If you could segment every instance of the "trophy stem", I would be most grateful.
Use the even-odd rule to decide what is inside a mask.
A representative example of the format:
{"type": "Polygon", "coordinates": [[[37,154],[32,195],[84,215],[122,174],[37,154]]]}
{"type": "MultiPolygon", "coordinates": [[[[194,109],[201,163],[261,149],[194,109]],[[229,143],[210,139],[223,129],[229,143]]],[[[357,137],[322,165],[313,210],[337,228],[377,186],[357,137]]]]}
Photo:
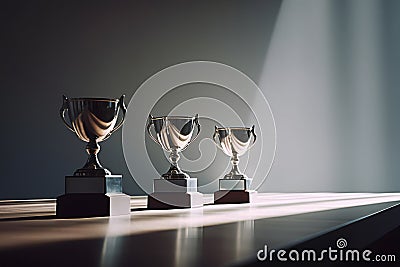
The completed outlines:
{"type": "Polygon", "coordinates": [[[103,169],[98,159],[97,153],[98,154],[100,150],[100,147],[98,143],[94,140],[90,140],[87,145],[86,148],[86,150],[89,155],[87,162],[84,167],[84,168],[89,169],[103,169]]]}
{"type": "Polygon", "coordinates": [[[237,155],[237,153],[233,153],[233,155],[231,158],[232,168],[230,172],[224,176],[224,179],[242,179],[246,178],[246,176],[240,172],[239,167],[238,168],[239,159],[237,155]]]}
{"type": "Polygon", "coordinates": [[[232,168],[231,173],[233,174],[237,174],[235,175],[241,174],[241,173],[238,166],[239,160],[238,155],[237,157],[237,153],[233,153],[233,157],[231,158],[232,168]]]}
{"type": "Polygon", "coordinates": [[[100,150],[100,146],[98,144],[96,140],[91,140],[87,143],[86,148],[86,150],[89,155],[89,156],[86,163],[82,168],[77,170],[74,175],[83,176],[104,175],[111,175],[110,171],[104,168],[103,168],[98,159],[97,155],[100,150]]]}
{"type": "Polygon", "coordinates": [[[169,158],[171,165],[172,165],[179,169],[178,166],[178,161],[180,158],[180,156],[176,149],[173,149],[170,154],[169,157],[169,158]]]}
{"type": "Polygon", "coordinates": [[[180,156],[177,150],[178,149],[172,149],[172,150],[169,156],[170,166],[169,170],[164,174],[161,176],[165,179],[181,179],[190,178],[189,176],[180,169],[178,165],[178,161],[180,158],[180,156]]]}

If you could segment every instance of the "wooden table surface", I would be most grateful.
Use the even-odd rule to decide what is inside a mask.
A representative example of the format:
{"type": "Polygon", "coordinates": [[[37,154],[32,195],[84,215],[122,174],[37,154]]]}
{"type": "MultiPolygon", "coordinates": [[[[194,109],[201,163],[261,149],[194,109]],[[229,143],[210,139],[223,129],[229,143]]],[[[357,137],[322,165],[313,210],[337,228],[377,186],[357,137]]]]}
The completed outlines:
{"type": "MultiPolygon", "coordinates": [[[[146,197],[131,197],[132,213],[126,216],[73,219],[55,219],[55,200],[16,200],[0,201],[0,266],[152,266],[223,266],[236,265],[256,258],[256,252],[266,244],[271,248],[285,247],[308,239],[400,203],[400,193],[259,193],[257,203],[232,205],[216,205],[208,204],[201,208],[166,210],[146,210],[146,197]]],[[[205,203],[212,203],[212,196],[206,194],[205,203]]]]}

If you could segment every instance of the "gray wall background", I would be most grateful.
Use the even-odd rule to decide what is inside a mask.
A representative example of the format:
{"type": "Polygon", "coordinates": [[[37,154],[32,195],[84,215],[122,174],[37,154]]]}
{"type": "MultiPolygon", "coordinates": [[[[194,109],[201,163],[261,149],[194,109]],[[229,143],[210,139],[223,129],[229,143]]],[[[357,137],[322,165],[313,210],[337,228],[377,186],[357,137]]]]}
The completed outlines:
{"type": "MultiPolygon", "coordinates": [[[[1,41],[0,86],[2,94],[0,109],[2,115],[0,199],[54,197],[63,193],[64,175],[70,174],[86,160],[85,144],[64,127],[58,116],[62,94],[72,97],[83,96],[119,97],[123,93],[127,95],[127,102],[143,81],[161,69],[184,61],[207,60],[228,64],[244,72],[260,85],[269,101],[276,120],[278,143],[275,163],[269,176],[259,191],[302,192],[327,191],[399,191],[400,121],[398,117],[399,112],[400,26],[400,3],[394,0],[324,1],[302,0],[263,1],[34,1],[3,1],[0,13],[1,41]]],[[[141,191],[131,178],[124,161],[121,144],[121,132],[117,132],[106,142],[102,143],[101,161],[114,172],[123,174],[125,192],[140,195],[141,191]]]]}

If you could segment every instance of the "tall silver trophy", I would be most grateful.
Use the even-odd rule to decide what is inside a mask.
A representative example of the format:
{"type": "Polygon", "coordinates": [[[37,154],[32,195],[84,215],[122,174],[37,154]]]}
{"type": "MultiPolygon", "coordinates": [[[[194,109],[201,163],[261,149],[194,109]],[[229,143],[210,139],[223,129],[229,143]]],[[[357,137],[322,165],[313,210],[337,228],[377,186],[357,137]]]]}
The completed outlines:
{"type": "Polygon", "coordinates": [[[170,166],[167,172],[161,175],[161,177],[153,180],[153,193],[148,196],[148,208],[153,209],[184,208],[203,206],[203,198],[201,193],[197,192],[197,178],[193,178],[181,170],[178,164],[180,157],[179,153],[188,147],[188,145],[196,139],[200,132],[200,125],[198,119],[198,115],[192,117],[184,116],[170,116],[154,117],[150,115],[148,120],[147,131],[152,140],[161,146],[165,151],[169,152],[169,158],[170,166]]]}
{"type": "Polygon", "coordinates": [[[114,175],[100,164],[97,156],[100,149],[99,143],[107,139],[122,126],[125,118],[126,109],[124,103],[124,96],[115,99],[103,98],[73,98],[69,99],[63,95],[63,102],[60,112],[61,118],[67,128],[76,134],[79,139],[87,143],[86,150],[89,155],[87,160],[83,167],[76,170],[72,176],[65,176],[65,194],[57,198],[57,206],[56,213],[58,217],[66,218],[71,217],[85,217],[100,216],[121,215],[130,213],[130,197],[122,193],[122,175],[114,175]],[[121,120],[117,123],[119,110],[123,111],[121,120]]]}
{"type": "Polygon", "coordinates": [[[238,165],[239,161],[239,157],[246,153],[256,142],[256,137],[254,124],[251,128],[245,127],[228,127],[220,128],[216,126],[214,132],[213,139],[218,148],[220,148],[225,154],[231,158],[232,167],[229,173],[226,174],[223,178],[219,180],[219,191],[214,193],[214,204],[235,203],[250,203],[254,195],[255,192],[250,190],[250,186],[252,179],[248,177],[240,171],[238,165]]]}

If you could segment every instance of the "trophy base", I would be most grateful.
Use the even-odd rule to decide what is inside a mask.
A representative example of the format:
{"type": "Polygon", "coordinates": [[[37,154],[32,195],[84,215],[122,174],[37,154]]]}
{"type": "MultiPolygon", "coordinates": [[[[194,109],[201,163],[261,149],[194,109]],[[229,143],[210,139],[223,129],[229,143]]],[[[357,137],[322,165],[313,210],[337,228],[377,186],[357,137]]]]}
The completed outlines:
{"type": "Polygon", "coordinates": [[[190,177],[187,174],[183,173],[166,173],[162,175],[163,179],[185,179],[190,177]]]}
{"type": "Polygon", "coordinates": [[[56,217],[61,218],[71,218],[96,217],[126,215],[130,214],[130,198],[128,195],[121,193],[114,194],[114,193],[107,194],[97,193],[73,193],[71,194],[65,194],[57,197],[56,204],[56,217]]]}
{"type": "Polygon", "coordinates": [[[85,176],[72,176],[65,176],[65,194],[80,193],[101,193],[105,194],[110,193],[122,193],[122,175],[107,175],[85,176]]]}
{"type": "Polygon", "coordinates": [[[188,208],[203,207],[203,194],[196,192],[154,192],[148,196],[148,209],[171,209],[184,208],[188,208]]]}
{"type": "Polygon", "coordinates": [[[197,178],[182,178],[178,179],[155,179],[153,182],[153,191],[156,192],[179,192],[183,193],[190,192],[197,192],[197,178]]]}
{"type": "Polygon", "coordinates": [[[250,178],[244,177],[246,178],[234,179],[219,179],[219,190],[223,191],[224,190],[243,190],[241,191],[249,190],[252,179],[250,178]]]}
{"type": "Polygon", "coordinates": [[[154,192],[148,196],[148,209],[165,209],[186,208],[190,208],[199,207],[203,206],[203,195],[197,192],[197,178],[186,178],[184,179],[155,179],[153,182],[153,186],[154,192]]]}
{"type": "Polygon", "coordinates": [[[255,200],[256,195],[257,191],[239,190],[220,190],[216,192],[214,192],[214,204],[234,204],[249,203],[253,203],[255,200]]]}
{"type": "Polygon", "coordinates": [[[253,203],[256,191],[250,190],[249,189],[252,179],[241,175],[246,178],[230,179],[219,179],[219,191],[214,193],[214,204],[232,204],[249,203],[253,203]]]}
{"type": "Polygon", "coordinates": [[[83,176],[65,176],[65,194],[58,197],[56,203],[56,216],[59,218],[74,218],[87,217],[110,216],[126,215],[130,214],[130,197],[127,195],[122,193],[122,175],[111,175],[83,176]]]}

